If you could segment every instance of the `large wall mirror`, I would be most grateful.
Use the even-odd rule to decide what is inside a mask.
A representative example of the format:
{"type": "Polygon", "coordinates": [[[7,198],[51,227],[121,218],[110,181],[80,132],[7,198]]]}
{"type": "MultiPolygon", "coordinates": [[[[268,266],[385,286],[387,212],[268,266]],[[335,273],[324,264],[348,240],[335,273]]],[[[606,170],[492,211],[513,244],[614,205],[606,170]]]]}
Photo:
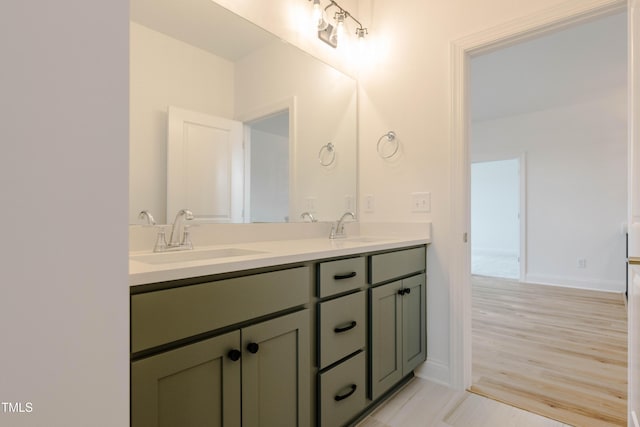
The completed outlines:
{"type": "Polygon", "coordinates": [[[355,210],[357,145],[356,81],[209,0],[131,0],[130,58],[130,223],[139,223],[138,212],[149,209],[160,223],[171,222],[178,209],[190,208],[198,220],[205,222],[302,222],[301,213],[310,212],[318,221],[334,220],[347,210],[355,210]]]}

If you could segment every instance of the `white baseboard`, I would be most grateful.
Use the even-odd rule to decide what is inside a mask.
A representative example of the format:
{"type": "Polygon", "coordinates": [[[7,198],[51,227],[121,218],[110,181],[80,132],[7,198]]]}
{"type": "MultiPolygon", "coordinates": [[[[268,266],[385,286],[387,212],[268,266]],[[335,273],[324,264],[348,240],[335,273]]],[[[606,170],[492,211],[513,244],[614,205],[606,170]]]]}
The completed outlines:
{"type": "Polygon", "coordinates": [[[544,275],[526,274],[524,282],[528,283],[550,285],[562,286],[574,288],[586,289],[610,292],[625,292],[625,282],[605,279],[589,279],[569,277],[559,276],[550,276],[544,275]]]}
{"type": "Polygon", "coordinates": [[[414,370],[414,374],[419,377],[451,388],[449,366],[442,362],[427,359],[424,363],[420,365],[414,370]]]}

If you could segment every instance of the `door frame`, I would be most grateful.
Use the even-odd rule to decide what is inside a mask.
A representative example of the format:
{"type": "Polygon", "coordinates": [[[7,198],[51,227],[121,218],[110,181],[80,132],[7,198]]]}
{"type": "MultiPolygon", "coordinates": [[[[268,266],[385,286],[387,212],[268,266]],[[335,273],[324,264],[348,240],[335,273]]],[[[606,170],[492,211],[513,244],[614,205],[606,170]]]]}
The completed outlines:
{"type": "Polygon", "coordinates": [[[250,132],[245,132],[248,128],[247,123],[284,111],[288,111],[289,119],[289,217],[296,211],[296,179],[292,179],[297,176],[296,155],[297,140],[296,109],[297,99],[295,95],[291,97],[274,102],[268,105],[239,114],[236,119],[245,123],[244,141],[245,153],[244,164],[245,168],[244,183],[244,204],[245,208],[243,214],[244,222],[251,222],[250,213],[250,169],[249,165],[251,151],[250,132]]]}
{"type": "Polygon", "coordinates": [[[451,42],[451,68],[452,72],[451,95],[452,114],[451,125],[451,190],[451,235],[449,265],[450,297],[450,384],[457,389],[470,388],[472,380],[470,256],[469,234],[470,226],[470,192],[468,88],[469,59],[473,56],[507,46],[551,32],[623,10],[627,9],[627,0],[570,0],[557,6],[451,42]]]}

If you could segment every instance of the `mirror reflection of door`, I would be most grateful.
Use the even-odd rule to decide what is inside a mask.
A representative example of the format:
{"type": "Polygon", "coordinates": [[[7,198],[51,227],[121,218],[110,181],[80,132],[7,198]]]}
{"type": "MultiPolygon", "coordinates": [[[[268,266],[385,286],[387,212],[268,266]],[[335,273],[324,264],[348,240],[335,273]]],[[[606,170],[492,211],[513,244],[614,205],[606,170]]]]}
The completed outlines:
{"type": "Polygon", "coordinates": [[[254,120],[245,123],[245,139],[248,151],[247,156],[245,192],[247,196],[245,200],[245,218],[250,222],[289,222],[289,111],[287,110],[254,120]]]}
{"type": "Polygon", "coordinates": [[[171,220],[180,209],[190,209],[200,222],[242,222],[242,204],[243,172],[242,123],[237,121],[174,107],[170,107],[168,112],[167,169],[167,219],[171,220]]]}

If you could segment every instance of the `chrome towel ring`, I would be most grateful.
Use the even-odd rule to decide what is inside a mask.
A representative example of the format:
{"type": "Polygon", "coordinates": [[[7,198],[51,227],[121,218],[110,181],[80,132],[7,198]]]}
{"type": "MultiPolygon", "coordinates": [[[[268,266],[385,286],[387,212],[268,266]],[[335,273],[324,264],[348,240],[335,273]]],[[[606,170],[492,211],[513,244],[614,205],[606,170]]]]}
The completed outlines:
{"type": "Polygon", "coordinates": [[[393,157],[397,152],[399,148],[399,143],[396,138],[396,133],[393,131],[389,131],[378,139],[377,146],[377,151],[381,158],[386,159],[393,157]],[[387,154],[384,153],[384,147],[390,144],[394,145],[391,153],[387,154]],[[386,141],[383,145],[383,141],[386,137],[386,141]]]}
{"type": "Polygon", "coordinates": [[[322,166],[329,166],[334,163],[336,157],[336,153],[334,145],[330,142],[322,146],[318,154],[319,161],[322,166]],[[328,155],[324,153],[328,153],[329,160],[324,159],[328,155]]]}

